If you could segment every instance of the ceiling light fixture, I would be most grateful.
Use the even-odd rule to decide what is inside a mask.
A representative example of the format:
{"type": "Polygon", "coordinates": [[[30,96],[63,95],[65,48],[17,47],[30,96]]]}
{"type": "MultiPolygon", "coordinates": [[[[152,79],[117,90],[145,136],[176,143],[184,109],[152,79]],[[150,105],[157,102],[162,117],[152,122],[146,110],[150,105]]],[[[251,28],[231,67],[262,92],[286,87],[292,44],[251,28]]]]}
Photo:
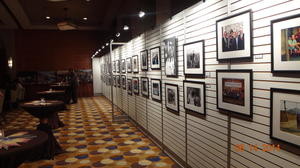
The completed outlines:
{"type": "Polygon", "coordinates": [[[110,43],[106,43],[106,46],[110,45],[108,44],[110,43]]]}
{"type": "Polygon", "coordinates": [[[83,20],[87,20],[87,17],[84,17],[83,20]]]}
{"type": "Polygon", "coordinates": [[[102,48],[103,49],[106,47],[103,45],[102,48]]]}
{"type": "Polygon", "coordinates": [[[47,21],[48,20],[52,18],[50,16],[46,16],[47,21]]]}
{"type": "Polygon", "coordinates": [[[142,18],[145,16],[145,12],[144,11],[140,11],[139,13],[139,17],[142,18]]]}
{"type": "Polygon", "coordinates": [[[120,33],[118,32],[116,35],[116,37],[120,37],[120,33]]]}
{"type": "Polygon", "coordinates": [[[129,31],[129,26],[125,25],[124,24],[123,30],[127,31],[128,29],[129,31]]]}

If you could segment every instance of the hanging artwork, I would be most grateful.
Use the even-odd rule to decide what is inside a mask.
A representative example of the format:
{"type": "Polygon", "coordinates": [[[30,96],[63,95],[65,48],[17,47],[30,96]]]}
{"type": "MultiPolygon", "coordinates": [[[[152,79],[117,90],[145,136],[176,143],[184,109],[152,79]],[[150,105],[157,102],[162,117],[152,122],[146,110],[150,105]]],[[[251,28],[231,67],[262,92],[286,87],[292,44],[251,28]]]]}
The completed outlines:
{"type": "Polygon", "coordinates": [[[127,79],[127,91],[129,95],[132,95],[132,79],[127,79]]]}
{"type": "Polygon", "coordinates": [[[133,86],[133,90],[134,94],[139,95],[139,78],[137,77],[133,77],[132,80],[133,86]]]}
{"type": "Polygon", "coordinates": [[[300,147],[300,90],[295,90],[281,89],[271,88],[271,135],[270,133],[271,138],[283,141],[298,146],[296,147],[300,147]]]}
{"type": "Polygon", "coordinates": [[[167,77],[177,77],[178,75],[178,71],[177,54],[177,40],[174,36],[173,38],[170,38],[163,41],[164,45],[164,49],[165,65],[165,73],[167,77]]]}
{"type": "Polygon", "coordinates": [[[150,49],[150,53],[151,65],[151,69],[154,70],[160,70],[161,68],[161,58],[160,47],[157,47],[150,49]]]}
{"type": "Polygon", "coordinates": [[[179,114],[179,92],[178,85],[170,84],[166,83],[165,85],[165,89],[166,93],[165,92],[166,107],[168,111],[175,112],[177,114],[179,114]]]}
{"type": "Polygon", "coordinates": [[[113,61],[113,65],[112,63],[113,67],[113,72],[116,72],[116,61],[113,61]]]}
{"type": "Polygon", "coordinates": [[[127,57],[127,72],[130,73],[132,72],[132,60],[130,56],[128,59],[127,57]]]}
{"type": "Polygon", "coordinates": [[[141,70],[143,71],[147,71],[148,69],[148,51],[146,50],[142,51],[141,51],[140,55],[141,59],[140,57],[141,63],[141,70]]]}
{"type": "Polygon", "coordinates": [[[116,72],[119,73],[120,73],[120,61],[118,59],[116,62],[116,72]]]}
{"type": "Polygon", "coordinates": [[[149,97],[149,82],[147,77],[141,77],[141,92],[144,97],[149,97]]]}
{"type": "Polygon", "coordinates": [[[300,16],[299,14],[297,15],[291,16],[271,21],[271,25],[272,53],[272,72],[300,72],[300,16]]]}
{"type": "Polygon", "coordinates": [[[203,82],[188,81],[184,81],[184,108],[189,111],[192,112],[199,114],[204,115],[206,114],[205,103],[205,83],[203,82]]]}
{"type": "Polygon", "coordinates": [[[249,10],[244,12],[233,15],[216,21],[216,26],[217,32],[216,30],[217,44],[217,59],[219,60],[249,58],[247,59],[252,58],[252,12],[253,11],[249,10]]]}
{"type": "Polygon", "coordinates": [[[246,116],[252,118],[252,70],[217,70],[217,107],[218,109],[230,111],[236,113],[236,114],[246,116]]]}
{"type": "Polygon", "coordinates": [[[138,73],[139,72],[138,61],[138,55],[136,55],[132,57],[133,67],[133,71],[134,73],[138,73]]]}
{"type": "Polygon", "coordinates": [[[151,86],[152,90],[151,92],[152,100],[156,101],[161,102],[161,96],[162,98],[161,93],[161,80],[159,79],[151,79],[151,86]]]}
{"type": "Polygon", "coordinates": [[[116,77],[117,87],[121,88],[119,87],[121,87],[121,81],[120,83],[121,79],[120,81],[120,75],[117,75],[116,77]]]}
{"type": "Polygon", "coordinates": [[[122,73],[126,73],[126,64],[125,59],[122,59],[121,62],[122,73]]]}
{"type": "Polygon", "coordinates": [[[126,76],[124,75],[122,75],[122,86],[125,91],[126,89],[126,76]]]}
{"type": "Polygon", "coordinates": [[[184,73],[186,76],[193,77],[204,77],[205,75],[204,56],[204,40],[203,40],[201,41],[200,41],[184,44],[184,48],[183,46],[184,52],[184,73]]]}
{"type": "Polygon", "coordinates": [[[117,86],[116,77],[117,76],[113,76],[113,84],[115,88],[117,86]]]}

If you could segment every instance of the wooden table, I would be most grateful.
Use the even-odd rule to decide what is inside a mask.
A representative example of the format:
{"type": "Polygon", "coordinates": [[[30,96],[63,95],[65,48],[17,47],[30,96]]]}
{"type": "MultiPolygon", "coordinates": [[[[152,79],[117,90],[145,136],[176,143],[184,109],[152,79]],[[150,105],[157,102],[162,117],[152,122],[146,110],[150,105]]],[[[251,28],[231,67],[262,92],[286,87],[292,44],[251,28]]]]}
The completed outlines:
{"type": "Polygon", "coordinates": [[[48,100],[60,100],[64,102],[65,104],[66,102],[66,92],[63,90],[49,90],[45,91],[37,92],[37,93],[39,96],[39,98],[44,98],[48,100]]]}

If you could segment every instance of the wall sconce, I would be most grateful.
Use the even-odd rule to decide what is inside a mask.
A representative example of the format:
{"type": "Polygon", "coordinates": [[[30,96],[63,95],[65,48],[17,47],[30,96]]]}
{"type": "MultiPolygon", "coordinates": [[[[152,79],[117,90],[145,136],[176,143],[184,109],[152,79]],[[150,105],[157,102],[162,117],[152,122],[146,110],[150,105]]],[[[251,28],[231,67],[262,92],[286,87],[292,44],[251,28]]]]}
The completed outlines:
{"type": "Polygon", "coordinates": [[[12,58],[9,58],[8,62],[8,66],[11,70],[13,66],[13,62],[12,58]]]}

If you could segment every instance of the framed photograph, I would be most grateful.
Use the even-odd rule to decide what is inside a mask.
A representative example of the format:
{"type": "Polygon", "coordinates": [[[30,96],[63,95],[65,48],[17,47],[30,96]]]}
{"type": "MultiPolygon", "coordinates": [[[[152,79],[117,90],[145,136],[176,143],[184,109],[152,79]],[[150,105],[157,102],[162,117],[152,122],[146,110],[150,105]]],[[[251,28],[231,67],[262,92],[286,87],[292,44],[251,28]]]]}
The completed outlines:
{"type": "Polygon", "coordinates": [[[151,79],[151,86],[152,90],[151,92],[152,100],[159,102],[161,102],[162,98],[161,89],[161,80],[159,79],[151,79]]]}
{"type": "Polygon", "coordinates": [[[148,98],[149,96],[149,82],[147,77],[141,77],[141,92],[143,96],[148,98]]]}
{"type": "Polygon", "coordinates": [[[120,81],[120,75],[117,75],[116,78],[117,87],[119,87],[120,89],[121,85],[121,81],[120,83],[121,79],[120,81]]]}
{"type": "Polygon", "coordinates": [[[228,111],[233,112],[236,114],[252,118],[253,115],[252,110],[252,70],[217,70],[217,108],[219,109],[228,111]]]}
{"type": "Polygon", "coordinates": [[[124,75],[122,75],[122,86],[125,91],[126,89],[126,76],[124,75]]]}
{"type": "Polygon", "coordinates": [[[127,63],[127,72],[130,73],[132,72],[132,58],[130,57],[126,59],[127,63]]]}
{"type": "Polygon", "coordinates": [[[113,72],[116,72],[116,61],[113,61],[112,65],[113,67],[113,72]]]}
{"type": "Polygon", "coordinates": [[[147,71],[148,69],[148,51],[147,50],[143,50],[142,52],[141,50],[140,57],[141,55],[140,61],[141,59],[141,70],[143,71],[147,71]]]}
{"type": "Polygon", "coordinates": [[[134,55],[132,58],[133,66],[132,68],[134,73],[138,73],[139,72],[138,59],[138,55],[134,55]]]}
{"type": "Polygon", "coordinates": [[[206,100],[205,88],[205,83],[203,82],[187,81],[185,80],[183,84],[184,84],[183,89],[184,87],[184,108],[189,111],[192,112],[203,115],[206,115],[206,110],[205,106],[206,100]]]}
{"type": "Polygon", "coordinates": [[[116,72],[119,73],[120,73],[120,61],[118,60],[116,60],[116,72]]]}
{"type": "Polygon", "coordinates": [[[205,66],[204,53],[205,55],[204,46],[204,40],[200,40],[202,41],[198,41],[190,43],[184,44],[183,48],[184,52],[184,74],[186,75],[198,77],[204,77],[205,75],[205,66]]]}
{"type": "Polygon", "coordinates": [[[160,47],[156,47],[151,49],[150,50],[151,69],[153,70],[160,70],[161,68],[161,56],[160,47]]]}
{"type": "Polygon", "coordinates": [[[126,73],[126,66],[125,59],[122,59],[121,62],[121,69],[122,73],[126,73]]]}
{"type": "Polygon", "coordinates": [[[166,94],[165,92],[166,107],[168,111],[174,112],[179,115],[179,92],[178,85],[170,84],[166,83],[165,86],[165,90],[166,94]]]}
{"type": "Polygon", "coordinates": [[[115,88],[117,86],[116,77],[117,76],[113,76],[113,84],[115,88]]]}
{"type": "Polygon", "coordinates": [[[216,21],[216,25],[217,49],[217,60],[238,59],[252,59],[252,10],[247,10],[249,11],[242,12],[216,21]]]}
{"type": "Polygon", "coordinates": [[[271,21],[271,32],[272,62],[272,72],[300,72],[300,14],[292,16],[291,16],[271,21]]]}
{"type": "Polygon", "coordinates": [[[295,90],[281,89],[271,88],[271,120],[270,126],[271,124],[271,130],[270,134],[271,138],[286,142],[298,146],[296,147],[300,147],[300,90],[295,90]]]}
{"type": "Polygon", "coordinates": [[[177,77],[178,75],[178,71],[177,54],[177,40],[174,36],[173,38],[170,38],[163,41],[164,46],[164,50],[165,66],[165,73],[167,77],[177,77]]]}
{"type": "Polygon", "coordinates": [[[132,79],[127,79],[127,91],[129,95],[132,95],[132,79]]]}
{"type": "Polygon", "coordinates": [[[134,94],[139,95],[139,78],[137,77],[133,77],[132,80],[133,86],[133,90],[134,94]]]}

